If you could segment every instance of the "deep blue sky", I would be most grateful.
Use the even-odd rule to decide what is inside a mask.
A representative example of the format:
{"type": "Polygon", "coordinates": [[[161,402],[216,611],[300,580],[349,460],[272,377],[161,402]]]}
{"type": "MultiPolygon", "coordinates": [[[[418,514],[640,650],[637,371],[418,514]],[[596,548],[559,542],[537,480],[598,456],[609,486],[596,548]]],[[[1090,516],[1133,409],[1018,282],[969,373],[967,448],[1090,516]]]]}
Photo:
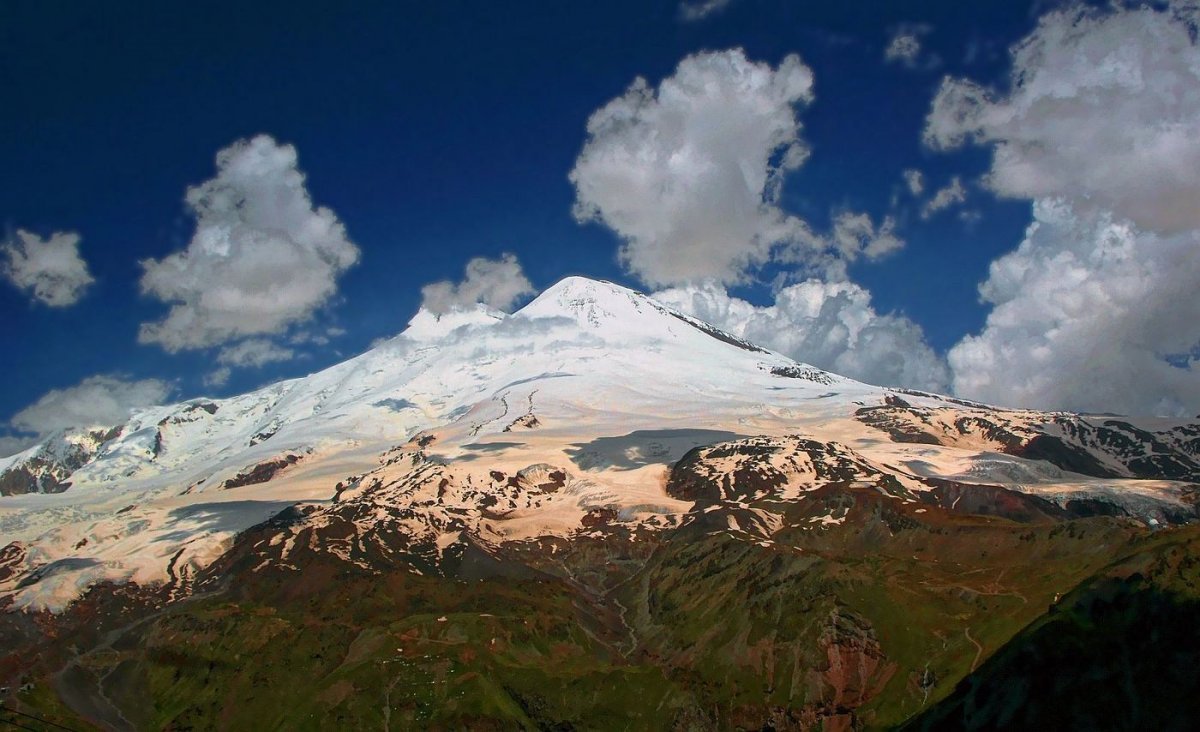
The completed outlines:
{"type": "MultiPolygon", "coordinates": [[[[986,150],[937,155],[920,147],[920,128],[944,73],[999,82],[1007,69],[1006,47],[1032,29],[1037,19],[1029,4],[1010,0],[962,2],[743,0],[701,22],[681,23],[676,2],[403,3],[89,3],[35,1],[0,5],[0,86],[6,93],[0,123],[0,214],[8,230],[75,231],[97,282],[75,308],[47,308],[9,286],[0,287],[0,334],[6,346],[0,365],[0,421],[45,393],[101,372],[177,380],[181,398],[211,391],[200,384],[212,367],[210,352],[172,354],[137,342],[138,323],[162,317],[166,306],[138,295],[139,260],[184,248],[194,227],[182,204],[185,187],[213,177],[215,152],[237,139],[263,132],[296,146],[314,202],[333,208],[362,252],[362,262],[342,278],[338,301],[321,317],[348,332],[302,360],[239,372],[217,393],[231,393],[330,364],[402,329],[419,304],[421,284],[458,277],[470,257],[514,251],[537,288],[572,273],[635,284],[616,262],[617,238],[601,226],[575,224],[568,173],[583,144],[587,117],[641,75],[656,84],[688,53],[741,46],[752,60],[772,63],[797,52],[816,74],[816,101],[801,114],[812,157],[786,184],[783,207],[824,226],[832,209],[852,208],[883,216],[906,167],[922,168],[932,189],[958,173],[971,180],[987,168],[986,150]],[[930,24],[924,48],[942,61],[936,68],[915,70],[883,63],[883,51],[897,23],[930,24]]],[[[903,312],[922,325],[931,344],[941,352],[984,323],[976,289],[992,259],[1015,246],[1030,218],[1028,202],[1005,202],[974,189],[967,205],[982,217],[969,225],[955,215],[901,220],[907,248],[882,262],[855,266],[852,276],[873,292],[878,310],[903,312]]],[[[770,298],[764,285],[735,291],[756,303],[770,298]]]]}

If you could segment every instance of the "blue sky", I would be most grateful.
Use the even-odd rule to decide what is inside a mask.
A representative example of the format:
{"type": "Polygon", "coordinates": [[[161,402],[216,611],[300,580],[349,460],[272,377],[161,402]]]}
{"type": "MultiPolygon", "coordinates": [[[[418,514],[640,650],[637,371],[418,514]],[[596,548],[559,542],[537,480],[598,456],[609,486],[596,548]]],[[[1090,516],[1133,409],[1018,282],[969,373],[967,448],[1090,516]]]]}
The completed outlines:
{"type": "MultiPolygon", "coordinates": [[[[22,230],[45,240],[56,232],[74,232],[92,280],[71,305],[49,305],[15,281],[0,288],[0,333],[5,343],[0,419],[10,419],[52,390],[65,390],[99,374],[123,382],[160,380],[174,398],[230,394],[327,366],[403,329],[430,282],[461,279],[468,260],[513,253],[536,290],[572,273],[604,278],[646,290],[691,283],[647,279],[617,258],[623,235],[602,222],[579,223],[571,212],[578,193],[568,176],[586,146],[588,118],[642,77],[653,90],[689,56],[741,48],[749,63],[776,70],[791,53],[812,72],[812,101],[793,106],[808,159],[786,175],[774,206],[829,237],[838,214],[865,214],[877,228],[889,217],[903,245],[885,256],[848,258],[835,276],[775,255],[719,283],[722,296],[769,308],[783,287],[814,276],[846,282],[870,297],[870,317],[904,316],[939,363],[966,336],[983,331],[997,303],[981,302],[979,288],[994,261],[1021,245],[1038,201],[1072,193],[1066,189],[988,185],[995,148],[1020,136],[991,118],[933,145],[921,138],[946,77],[997,89],[1000,110],[1014,64],[1007,49],[1036,30],[1062,4],[1012,2],[816,2],[732,0],[691,21],[679,2],[507,3],[231,4],[12,2],[0,9],[0,78],[7,97],[0,121],[0,209],[10,244],[22,230]],[[331,275],[336,291],[283,328],[255,334],[287,348],[292,356],[257,367],[241,365],[214,381],[215,357],[234,337],[172,352],[161,343],[139,341],[139,326],[164,319],[169,305],[139,290],[144,261],[186,250],[197,228],[184,191],[215,177],[216,152],[261,133],[294,148],[313,204],[329,208],[358,252],[357,262],[331,275]],[[922,219],[922,207],[958,175],[966,198],[922,219]],[[902,34],[917,40],[917,52],[888,60],[886,50],[902,34]],[[904,170],[921,171],[924,191],[916,196],[905,185],[904,170]]],[[[1144,345],[1149,354],[1173,358],[1168,386],[1113,408],[1177,412],[1198,409],[1188,359],[1196,338],[1144,345]]],[[[1083,398],[991,381],[991,388],[953,377],[911,377],[916,383],[1032,406],[1100,409],[1083,398]]],[[[1093,17],[1093,38],[1185,21],[1154,11],[1114,10],[1128,25],[1093,17]]],[[[1108,201],[1105,210],[1159,236],[1180,236],[1180,227],[1158,229],[1134,207],[1108,201]]],[[[799,359],[871,375],[852,343],[839,354],[799,359]]],[[[1072,184],[1091,202],[1103,196],[1083,168],[1072,184]]],[[[9,433],[39,433],[44,422],[15,420],[9,433]]],[[[722,323],[751,333],[751,323],[722,323]]],[[[1170,109],[1187,122],[1191,109],[1170,109]]]]}

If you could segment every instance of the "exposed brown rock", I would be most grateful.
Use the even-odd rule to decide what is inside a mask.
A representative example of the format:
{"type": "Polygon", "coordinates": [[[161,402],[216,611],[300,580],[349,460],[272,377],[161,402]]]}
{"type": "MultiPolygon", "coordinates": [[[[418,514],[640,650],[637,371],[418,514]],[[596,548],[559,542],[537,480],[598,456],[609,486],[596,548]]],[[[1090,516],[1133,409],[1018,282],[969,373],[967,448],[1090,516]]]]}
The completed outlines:
{"type": "Polygon", "coordinates": [[[293,454],[288,454],[283,457],[256,465],[248,471],[237,475],[233,478],[226,480],[222,487],[228,489],[268,482],[281,470],[298,462],[302,458],[293,454]]]}

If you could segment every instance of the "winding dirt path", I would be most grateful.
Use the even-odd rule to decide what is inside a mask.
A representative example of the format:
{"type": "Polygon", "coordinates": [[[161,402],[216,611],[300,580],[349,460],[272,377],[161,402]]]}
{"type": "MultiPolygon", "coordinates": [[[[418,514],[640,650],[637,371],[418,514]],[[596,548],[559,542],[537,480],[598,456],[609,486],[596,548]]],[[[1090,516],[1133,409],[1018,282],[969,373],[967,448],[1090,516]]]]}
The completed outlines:
{"type": "Polygon", "coordinates": [[[984,649],[981,644],[976,641],[970,634],[969,627],[964,627],[964,634],[966,638],[976,649],[976,654],[971,664],[970,671],[973,672],[976,670],[984,649]]]}

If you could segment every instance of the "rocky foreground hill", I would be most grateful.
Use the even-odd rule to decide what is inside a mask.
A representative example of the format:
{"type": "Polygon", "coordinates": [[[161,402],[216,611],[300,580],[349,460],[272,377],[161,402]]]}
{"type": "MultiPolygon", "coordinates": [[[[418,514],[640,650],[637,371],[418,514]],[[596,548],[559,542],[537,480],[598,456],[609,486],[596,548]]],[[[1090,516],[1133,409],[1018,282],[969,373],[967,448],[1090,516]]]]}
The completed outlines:
{"type": "Polygon", "coordinates": [[[866,385],[789,360],[610,283],[570,277],[518,312],[419,313],[403,334],[326,371],[230,399],[198,400],[145,410],[121,425],[84,425],[0,463],[0,678],[6,709],[72,728],[570,729],[1187,728],[1200,698],[1200,635],[1194,621],[1200,597],[1200,422],[1006,410],[931,394],[866,385]]]}

